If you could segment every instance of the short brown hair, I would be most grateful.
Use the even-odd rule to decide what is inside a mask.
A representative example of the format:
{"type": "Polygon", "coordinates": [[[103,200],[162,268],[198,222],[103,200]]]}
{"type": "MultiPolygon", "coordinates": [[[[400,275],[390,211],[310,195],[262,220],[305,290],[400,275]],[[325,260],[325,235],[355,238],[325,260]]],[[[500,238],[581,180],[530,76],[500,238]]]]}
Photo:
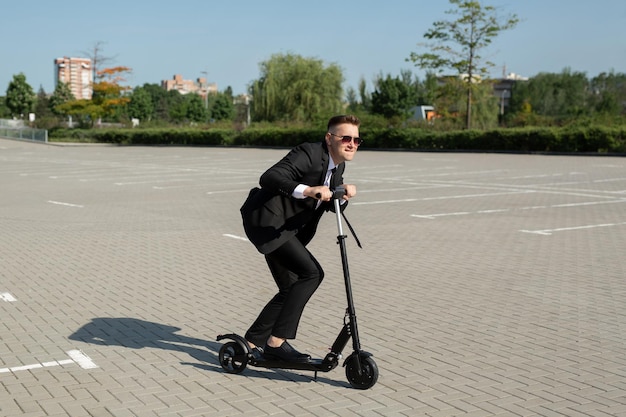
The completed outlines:
{"type": "Polygon", "coordinates": [[[343,124],[350,124],[354,125],[358,127],[360,126],[360,121],[357,116],[351,115],[338,115],[331,118],[328,123],[327,130],[330,130],[330,128],[336,125],[343,124]]]}

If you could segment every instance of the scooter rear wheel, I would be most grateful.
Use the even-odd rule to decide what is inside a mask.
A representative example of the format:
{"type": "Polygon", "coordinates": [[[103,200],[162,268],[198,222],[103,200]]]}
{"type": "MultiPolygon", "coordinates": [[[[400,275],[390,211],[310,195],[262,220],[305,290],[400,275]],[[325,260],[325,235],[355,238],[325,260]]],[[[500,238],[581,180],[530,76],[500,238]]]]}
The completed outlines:
{"type": "Polygon", "coordinates": [[[378,376],[378,368],[373,358],[369,356],[362,356],[359,358],[354,354],[347,359],[345,364],[346,376],[348,380],[353,388],[363,390],[371,388],[377,382],[378,376]],[[360,373],[359,370],[359,362],[360,364],[360,373]]]}
{"type": "Polygon", "coordinates": [[[241,345],[236,342],[227,342],[220,348],[219,355],[219,360],[222,367],[226,372],[236,374],[241,373],[246,367],[248,360],[246,353],[241,345]]]}

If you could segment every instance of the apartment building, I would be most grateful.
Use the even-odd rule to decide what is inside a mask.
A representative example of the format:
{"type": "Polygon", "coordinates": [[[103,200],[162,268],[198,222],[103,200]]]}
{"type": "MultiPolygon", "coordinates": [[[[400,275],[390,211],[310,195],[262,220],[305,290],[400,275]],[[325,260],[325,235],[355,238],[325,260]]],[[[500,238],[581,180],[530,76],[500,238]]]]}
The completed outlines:
{"type": "Polygon", "coordinates": [[[205,77],[201,77],[196,80],[184,80],[181,74],[177,74],[170,80],[162,80],[161,85],[166,91],[177,90],[182,94],[195,93],[204,96],[208,93],[217,93],[218,91],[216,83],[208,83],[205,77]]]}
{"type": "Polygon", "coordinates": [[[65,57],[60,58],[56,58],[54,62],[55,68],[55,87],[60,81],[68,85],[72,93],[76,99],[91,99],[93,90],[92,86],[93,78],[93,70],[91,60],[87,58],[65,57]]]}

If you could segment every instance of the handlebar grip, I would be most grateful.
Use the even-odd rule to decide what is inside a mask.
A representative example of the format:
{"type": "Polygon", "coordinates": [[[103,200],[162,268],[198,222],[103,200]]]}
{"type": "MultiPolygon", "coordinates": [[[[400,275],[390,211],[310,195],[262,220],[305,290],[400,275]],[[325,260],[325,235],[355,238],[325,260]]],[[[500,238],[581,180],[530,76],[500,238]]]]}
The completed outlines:
{"type": "MultiPolygon", "coordinates": [[[[346,192],[344,187],[338,187],[335,189],[330,191],[334,192],[333,193],[332,199],[341,199],[346,193],[346,192]]],[[[319,200],[322,196],[321,193],[316,193],[315,198],[319,200]]]]}
{"type": "Polygon", "coordinates": [[[341,199],[346,193],[346,191],[344,187],[338,187],[331,191],[333,191],[333,199],[341,199]]]}

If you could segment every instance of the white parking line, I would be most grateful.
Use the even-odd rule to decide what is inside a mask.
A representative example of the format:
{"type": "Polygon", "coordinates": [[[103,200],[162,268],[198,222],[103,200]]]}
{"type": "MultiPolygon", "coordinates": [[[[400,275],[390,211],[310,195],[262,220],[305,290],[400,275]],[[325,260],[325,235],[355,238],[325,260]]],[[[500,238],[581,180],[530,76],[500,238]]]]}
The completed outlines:
{"type": "Polygon", "coordinates": [[[18,300],[11,294],[7,292],[3,292],[5,293],[0,293],[0,300],[7,302],[14,302],[18,300]]]}
{"type": "Polygon", "coordinates": [[[619,203],[626,203],[626,199],[619,199],[621,200],[603,201],[597,201],[574,203],[570,203],[539,206],[531,206],[508,209],[491,209],[474,211],[458,212],[452,212],[429,214],[422,215],[412,214],[411,217],[430,219],[434,219],[438,217],[454,216],[476,214],[487,214],[509,212],[527,210],[534,210],[556,208],[566,208],[595,205],[619,203]]]}
{"type": "Polygon", "coordinates": [[[546,236],[551,235],[556,232],[569,231],[576,230],[597,228],[604,227],[610,227],[626,225],[626,222],[622,222],[618,223],[613,223],[590,225],[578,226],[574,227],[558,228],[554,229],[532,230],[519,230],[520,232],[533,234],[546,235],[546,236]]]}
{"type": "Polygon", "coordinates": [[[81,368],[86,369],[91,369],[98,368],[98,366],[86,355],[82,351],[78,350],[71,350],[66,352],[71,359],[78,364],[81,368]]]}
{"type": "Polygon", "coordinates": [[[89,357],[79,350],[71,350],[66,352],[70,358],[70,359],[25,365],[17,366],[6,368],[0,368],[0,374],[3,373],[16,372],[35,369],[59,366],[74,364],[74,363],[78,365],[83,369],[93,369],[98,367],[89,357]]]}
{"type": "Polygon", "coordinates": [[[84,206],[82,205],[75,204],[63,202],[56,201],[50,200],[49,201],[46,201],[51,204],[67,206],[69,207],[84,208],[84,206]]]}
{"type": "Polygon", "coordinates": [[[237,189],[233,190],[229,190],[215,191],[210,191],[205,194],[209,195],[217,194],[232,193],[240,193],[247,192],[250,190],[248,189],[237,189]]]}
{"type": "Polygon", "coordinates": [[[168,180],[157,179],[153,180],[144,181],[124,182],[115,182],[114,185],[121,186],[132,185],[151,184],[156,182],[161,183],[183,182],[187,182],[194,181],[191,179],[172,179],[168,180]]]}
{"type": "Polygon", "coordinates": [[[248,239],[244,237],[239,236],[231,234],[223,234],[224,237],[227,237],[240,240],[247,241],[248,241],[248,239]]]}
{"type": "Polygon", "coordinates": [[[445,196],[433,197],[417,198],[405,199],[387,200],[364,202],[351,202],[350,205],[366,205],[381,204],[398,203],[405,202],[428,201],[437,200],[458,199],[469,198],[486,197],[506,195],[512,195],[533,193],[536,191],[530,190],[522,190],[518,191],[497,193],[487,193],[475,194],[463,195],[445,196]]]}

